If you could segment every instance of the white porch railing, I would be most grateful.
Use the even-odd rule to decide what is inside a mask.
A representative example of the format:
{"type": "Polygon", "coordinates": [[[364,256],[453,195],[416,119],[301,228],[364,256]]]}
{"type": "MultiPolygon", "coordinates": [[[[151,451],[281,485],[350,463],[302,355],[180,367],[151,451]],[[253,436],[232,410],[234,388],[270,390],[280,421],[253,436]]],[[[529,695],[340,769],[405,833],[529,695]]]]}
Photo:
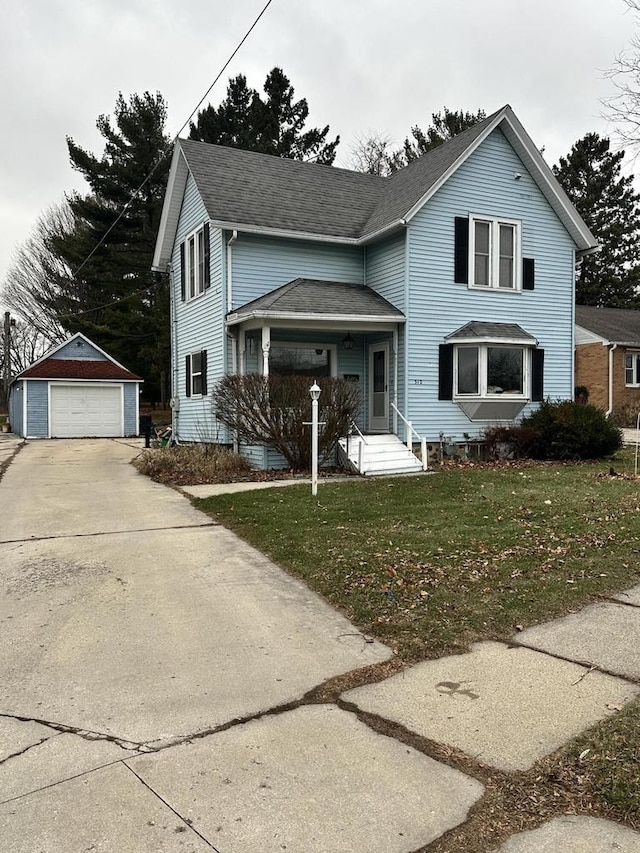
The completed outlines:
{"type": "Polygon", "coordinates": [[[395,413],[398,415],[405,425],[405,442],[408,449],[412,451],[413,449],[413,435],[419,440],[421,448],[421,459],[423,471],[428,471],[428,460],[426,442],[426,436],[420,436],[413,427],[411,422],[406,419],[395,404],[392,401],[390,404],[395,413]]]}
{"type": "MultiPolygon", "coordinates": [[[[350,429],[354,427],[361,440],[358,447],[358,469],[361,474],[364,469],[363,464],[363,459],[364,447],[367,443],[366,439],[354,419],[350,417],[350,429]]],[[[349,439],[349,433],[347,436],[347,457],[349,454],[349,447],[348,443],[349,439]]]]}

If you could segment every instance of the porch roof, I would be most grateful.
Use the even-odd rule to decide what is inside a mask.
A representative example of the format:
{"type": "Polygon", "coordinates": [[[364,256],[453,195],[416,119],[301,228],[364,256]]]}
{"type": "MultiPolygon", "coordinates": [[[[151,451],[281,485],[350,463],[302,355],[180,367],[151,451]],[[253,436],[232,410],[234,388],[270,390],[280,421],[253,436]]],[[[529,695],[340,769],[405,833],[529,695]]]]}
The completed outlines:
{"type": "Polygon", "coordinates": [[[227,315],[227,325],[233,325],[257,318],[267,319],[341,321],[353,326],[368,323],[393,323],[404,322],[405,315],[370,287],[358,284],[301,278],[297,278],[242,306],[227,315]]]}
{"type": "Polygon", "coordinates": [[[517,324],[475,321],[471,321],[452,333],[445,339],[449,342],[462,343],[489,343],[493,342],[506,343],[515,343],[521,345],[537,345],[538,340],[517,324]]]}

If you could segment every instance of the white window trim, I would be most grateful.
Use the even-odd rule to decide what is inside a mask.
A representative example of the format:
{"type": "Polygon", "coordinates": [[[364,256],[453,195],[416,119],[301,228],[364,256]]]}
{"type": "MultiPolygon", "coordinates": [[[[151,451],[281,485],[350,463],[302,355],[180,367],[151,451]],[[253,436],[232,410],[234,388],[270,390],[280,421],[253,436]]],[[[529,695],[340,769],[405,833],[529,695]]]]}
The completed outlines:
{"type": "Polygon", "coordinates": [[[454,382],[453,395],[455,399],[475,401],[480,400],[484,401],[509,400],[523,400],[527,401],[531,399],[531,390],[532,356],[533,346],[525,343],[484,341],[471,344],[454,344],[454,382]],[[495,394],[488,393],[487,386],[488,348],[523,349],[523,394],[511,394],[507,393],[495,394]],[[467,349],[471,347],[478,347],[478,393],[470,394],[460,393],[458,389],[458,355],[461,349],[467,349]]]}
{"type": "MultiPolygon", "coordinates": [[[[330,352],[330,369],[332,378],[337,378],[337,345],[333,344],[310,342],[294,342],[271,339],[271,348],[280,347],[293,348],[316,349],[326,350],[330,352]]],[[[261,372],[263,371],[263,357],[260,364],[261,372]]]]}
{"type": "Polygon", "coordinates": [[[469,260],[468,285],[470,289],[508,293],[521,292],[522,286],[521,221],[502,217],[495,217],[478,214],[469,214],[469,260]],[[499,225],[513,226],[515,230],[514,249],[514,286],[510,288],[498,287],[499,275],[499,225]],[[489,272],[490,281],[489,285],[479,285],[474,283],[475,277],[475,226],[476,222],[490,223],[489,272]]]}
{"type": "Polygon", "coordinates": [[[625,387],[634,388],[640,387],[640,351],[634,350],[628,350],[624,352],[625,387]],[[634,360],[633,365],[634,377],[636,381],[632,383],[628,383],[626,373],[627,369],[626,362],[627,357],[632,357],[634,360]]]}
{"type": "Polygon", "coordinates": [[[200,276],[201,266],[199,254],[199,246],[198,235],[202,233],[202,249],[205,256],[204,245],[204,225],[200,225],[186,236],[185,241],[184,264],[185,262],[185,295],[186,301],[191,301],[200,297],[205,294],[205,288],[204,275],[200,276]],[[191,279],[190,249],[190,240],[194,240],[194,262],[195,272],[194,285],[195,293],[191,294],[191,279]]]}
{"type": "MultiPolygon", "coordinates": [[[[190,365],[190,383],[191,399],[203,398],[202,390],[198,393],[194,391],[194,375],[202,377],[202,361],[201,363],[200,370],[194,374],[193,365],[193,360],[194,356],[200,356],[202,359],[202,354],[203,350],[197,350],[189,353],[190,365]]],[[[201,380],[201,388],[202,386],[202,378],[201,380]]]]}

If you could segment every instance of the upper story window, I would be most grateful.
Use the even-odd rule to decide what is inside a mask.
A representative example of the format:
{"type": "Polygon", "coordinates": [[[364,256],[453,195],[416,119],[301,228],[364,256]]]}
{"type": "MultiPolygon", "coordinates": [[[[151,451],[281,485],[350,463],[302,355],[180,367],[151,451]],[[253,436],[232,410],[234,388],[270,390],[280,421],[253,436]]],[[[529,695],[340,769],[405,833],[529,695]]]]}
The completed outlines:
{"type": "Polygon", "coordinates": [[[636,353],[627,353],[625,356],[625,382],[626,386],[640,386],[640,353],[634,352],[636,353]]]}
{"type": "Polygon", "coordinates": [[[182,301],[191,300],[201,295],[210,285],[210,239],[209,224],[205,223],[204,225],[192,232],[180,246],[181,268],[181,281],[182,301]]]}
{"type": "Polygon", "coordinates": [[[480,216],[472,216],[470,220],[469,237],[469,275],[468,280],[471,287],[490,288],[515,291],[521,288],[520,274],[520,225],[519,221],[480,216]]]}

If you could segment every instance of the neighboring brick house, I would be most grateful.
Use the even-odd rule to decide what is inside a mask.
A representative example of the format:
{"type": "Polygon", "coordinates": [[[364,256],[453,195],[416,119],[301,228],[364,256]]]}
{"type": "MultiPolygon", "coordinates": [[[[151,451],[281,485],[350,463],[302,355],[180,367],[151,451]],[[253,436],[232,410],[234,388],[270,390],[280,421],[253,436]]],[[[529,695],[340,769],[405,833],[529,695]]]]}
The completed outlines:
{"type": "Polygon", "coordinates": [[[587,387],[590,403],[625,420],[634,420],[640,408],[640,310],[576,306],[576,324],[575,387],[587,387]]]}

